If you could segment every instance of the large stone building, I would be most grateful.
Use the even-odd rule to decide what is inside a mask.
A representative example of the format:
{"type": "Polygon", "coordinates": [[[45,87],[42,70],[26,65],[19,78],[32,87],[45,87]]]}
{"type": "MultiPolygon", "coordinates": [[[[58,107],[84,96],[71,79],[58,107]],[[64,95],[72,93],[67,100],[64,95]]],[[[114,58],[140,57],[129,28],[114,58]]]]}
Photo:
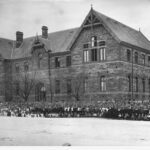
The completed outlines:
{"type": "Polygon", "coordinates": [[[35,72],[36,81],[31,91],[28,101],[44,101],[56,103],[77,103],[88,104],[111,105],[124,106],[128,104],[144,104],[148,105],[150,97],[150,42],[141,32],[131,28],[119,22],[96,11],[91,8],[91,9],[80,27],[57,32],[52,33],[48,33],[48,27],[44,26],[42,28],[42,35],[23,39],[23,33],[18,31],[16,33],[16,41],[4,39],[0,38],[0,47],[1,57],[0,66],[1,82],[0,87],[1,100],[11,101],[20,100],[20,96],[18,96],[20,85],[13,82],[17,76],[18,73],[23,72],[35,72]]]}

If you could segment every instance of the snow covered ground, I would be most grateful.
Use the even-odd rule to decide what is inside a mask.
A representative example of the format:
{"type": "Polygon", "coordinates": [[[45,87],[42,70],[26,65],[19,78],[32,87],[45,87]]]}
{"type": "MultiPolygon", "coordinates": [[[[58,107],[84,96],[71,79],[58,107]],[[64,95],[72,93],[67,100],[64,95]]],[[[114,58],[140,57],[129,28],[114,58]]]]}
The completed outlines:
{"type": "Polygon", "coordinates": [[[150,146],[150,121],[146,122],[142,121],[137,121],[115,120],[111,120],[96,118],[14,118],[0,117],[0,145],[4,145],[27,146],[27,145],[32,146],[57,146],[62,145],[65,143],[69,143],[74,146],[90,146],[88,145],[95,146],[128,146],[132,145],[136,146],[141,145],[141,146],[148,145],[150,146]]]}

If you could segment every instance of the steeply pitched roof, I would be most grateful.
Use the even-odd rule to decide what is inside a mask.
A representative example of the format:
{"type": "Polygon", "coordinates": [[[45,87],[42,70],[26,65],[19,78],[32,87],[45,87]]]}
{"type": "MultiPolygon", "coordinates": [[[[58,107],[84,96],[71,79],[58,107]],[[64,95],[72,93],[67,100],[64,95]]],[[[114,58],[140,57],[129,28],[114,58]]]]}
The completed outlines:
{"type": "MultiPolygon", "coordinates": [[[[115,38],[118,42],[125,42],[138,47],[145,49],[150,50],[150,42],[142,33],[123,24],[117,21],[98,12],[92,9],[90,11],[85,19],[86,20],[88,16],[92,13],[101,21],[102,21],[104,25],[104,27],[105,25],[110,32],[115,38]]],[[[80,28],[75,28],[61,31],[50,33],[48,35],[48,39],[45,39],[40,36],[39,37],[40,42],[44,44],[45,45],[45,49],[51,49],[53,53],[60,52],[68,51],[71,46],[79,35],[80,31],[82,31],[82,24],[80,28]]],[[[5,58],[9,58],[13,59],[26,57],[31,56],[31,50],[35,37],[24,38],[22,45],[18,48],[14,48],[12,51],[13,46],[13,42],[12,40],[0,39],[0,51],[3,57],[5,58]]]]}
{"type": "Polygon", "coordinates": [[[142,48],[145,49],[150,50],[150,41],[140,32],[119,22],[98,12],[94,10],[94,11],[97,15],[100,18],[98,19],[102,19],[102,20],[111,30],[119,39],[121,42],[125,42],[142,48]]]}
{"type": "MultiPolygon", "coordinates": [[[[66,51],[68,46],[70,42],[73,38],[78,28],[72,28],[74,29],[70,29],[56,32],[50,33],[48,35],[48,39],[41,38],[41,36],[39,36],[39,38],[40,42],[44,44],[45,45],[45,49],[51,49],[53,53],[59,52],[63,52],[66,51]]],[[[15,48],[13,51],[12,59],[27,57],[31,55],[31,51],[32,45],[35,39],[35,37],[28,37],[30,38],[25,38],[22,44],[19,48],[15,48]]]]}
{"type": "Polygon", "coordinates": [[[13,45],[13,41],[8,39],[0,38],[0,54],[2,58],[10,59],[11,57],[12,49],[13,45]]]}

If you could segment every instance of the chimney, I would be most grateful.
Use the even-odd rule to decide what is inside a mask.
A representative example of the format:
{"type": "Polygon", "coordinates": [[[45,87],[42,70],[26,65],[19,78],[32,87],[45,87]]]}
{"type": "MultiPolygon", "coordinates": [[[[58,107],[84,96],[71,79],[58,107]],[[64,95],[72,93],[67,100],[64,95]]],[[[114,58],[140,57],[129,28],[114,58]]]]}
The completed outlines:
{"type": "Polygon", "coordinates": [[[43,38],[47,39],[48,37],[48,27],[46,26],[42,26],[42,38],[43,38]]]}
{"type": "Polygon", "coordinates": [[[16,48],[19,48],[23,41],[23,32],[17,31],[16,34],[16,48]]]}

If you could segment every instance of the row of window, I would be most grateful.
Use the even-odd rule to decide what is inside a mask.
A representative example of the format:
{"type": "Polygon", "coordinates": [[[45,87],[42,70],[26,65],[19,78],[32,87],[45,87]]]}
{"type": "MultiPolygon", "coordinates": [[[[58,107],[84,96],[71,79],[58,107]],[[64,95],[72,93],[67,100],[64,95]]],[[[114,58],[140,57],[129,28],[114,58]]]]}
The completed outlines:
{"type": "MultiPolygon", "coordinates": [[[[141,81],[142,85],[140,85],[142,88],[142,92],[145,93],[146,84],[146,80],[147,79],[143,78],[134,77],[132,82],[132,76],[130,74],[128,77],[128,81],[129,85],[128,83],[129,87],[129,92],[131,92],[132,90],[132,84],[133,82],[133,90],[135,92],[139,92],[139,81],[140,79],[142,82],[141,81]]],[[[150,79],[148,79],[148,84],[149,92],[150,94],[150,79]]]]}
{"type": "MultiPolygon", "coordinates": [[[[106,91],[106,80],[105,76],[101,76],[100,79],[100,91],[103,91],[101,92],[106,91]]],[[[55,80],[55,93],[57,94],[61,93],[61,81],[59,80],[55,80]]],[[[71,87],[75,85],[72,85],[72,83],[71,79],[67,79],[66,84],[67,89],[67,93],[72,93],[72,88],[74,87],[71,87]]],[[[85,79],[83,83],[83,91],[86,92],[88,88],[88,79],[85,79]]]]}
{"type": "Polygon", "coordinates": [[[105,47],[106,45],[105,41],[98,41],[96,36],[93,36],[91,39],[91,41],[87,43],[83,44],[83,62],[86,62],[93,61],[91,62],[96,61],[102,61],[106,60],[106,52],[105,47]]]}
{"type": "MultiPolygon", "coordinates": [[[[139,54],[136,50],[136,52],[134,52],[133,61],[134,63],[139,64],[139,54]]],[[[127,61],[130,62],[132,61],[132,51],[129,49],[127,49],[127,61]]],[[[140,60],[141,58],[141,64],[144,65],[145,65],[146,59],[146,55],[145,54],[141,54],[140,60]]],[[[150,67],[150,56],[148,56],[148,64],[150,67]]]]}
{"type": "Polygon", "coordinates": [[[98,61],[102,61],[106,60],[106,52],[105,47],[97,49],[84,50],[83,53],[83,60],[84,62],[88,62],[93,61],[91,62],[98,61]]]}

